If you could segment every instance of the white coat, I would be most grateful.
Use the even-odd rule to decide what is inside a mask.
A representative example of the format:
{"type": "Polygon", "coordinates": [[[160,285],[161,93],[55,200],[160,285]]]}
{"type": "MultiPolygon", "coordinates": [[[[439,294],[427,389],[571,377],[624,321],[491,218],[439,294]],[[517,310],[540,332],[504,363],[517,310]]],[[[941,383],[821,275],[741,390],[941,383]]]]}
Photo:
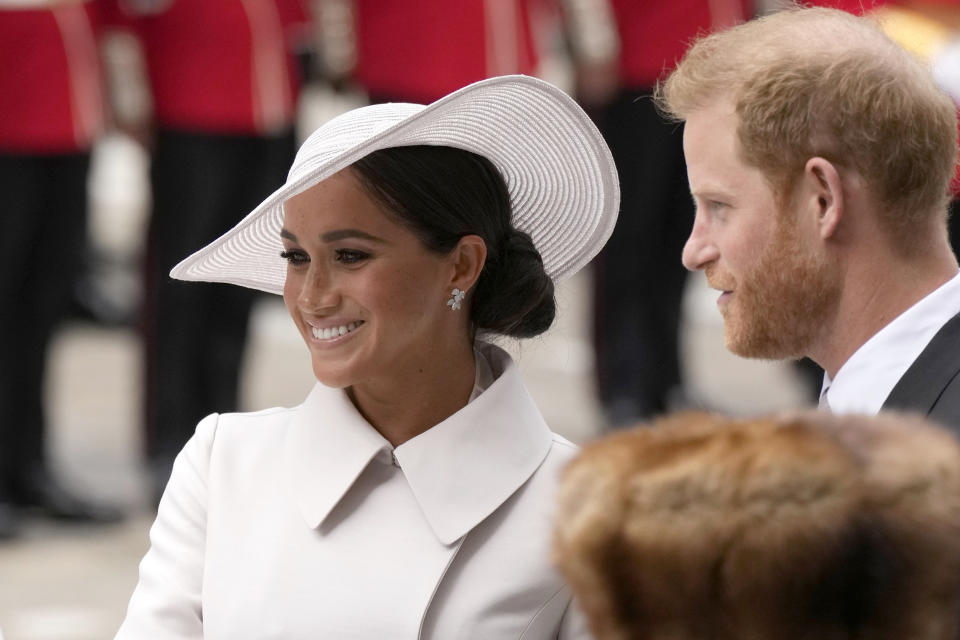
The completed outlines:
{"type": "Polygon", "coordinates": [[[481,394],[450,418],[395,448],[364,420],[342,390],[317,385],[300,407],[243,414],[211,415],[199,424],[196,433],[178,457],[150,534],[151,547],[141,563],[139,580],[117,640],[216,639],[363,639],[408,638],[497,640],[588,638],[582,617],[571,608],[570,594],[550,563],[551,522],[558,471],[576,453],[573,445],[549,430],[525,388],[510,356],[495,346],[480,345],[496,380],[481,394]]]}

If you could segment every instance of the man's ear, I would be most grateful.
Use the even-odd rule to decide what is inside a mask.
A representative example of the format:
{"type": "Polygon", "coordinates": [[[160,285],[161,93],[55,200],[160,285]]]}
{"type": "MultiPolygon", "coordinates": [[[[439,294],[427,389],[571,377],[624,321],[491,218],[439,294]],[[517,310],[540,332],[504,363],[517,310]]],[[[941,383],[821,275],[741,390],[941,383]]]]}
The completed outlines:
{"type": "Polygon", "coordinates": [[[479,235],[467,235],[460,238],[456,247],[452,250],[451,255],[453,269],[452,276],[449,286],[465,291],[470,291],[478,278],[485,264],[487,253],[486,243],[479,235]]]}
{"type": "Polygon", "coordinates": [[[839,171],[833,163],[821,157],[813,157],[808,160],[804,169],[801,204],[815,217],[814,223],[821,239],[827,239],[835,234],[845,211],[845,203],[843,185],[839,171]]]}

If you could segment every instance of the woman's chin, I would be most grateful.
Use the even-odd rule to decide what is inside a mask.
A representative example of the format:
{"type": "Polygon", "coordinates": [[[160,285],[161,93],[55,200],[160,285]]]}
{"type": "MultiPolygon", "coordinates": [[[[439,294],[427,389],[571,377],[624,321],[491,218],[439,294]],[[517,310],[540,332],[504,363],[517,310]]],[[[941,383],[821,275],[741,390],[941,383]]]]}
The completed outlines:
{"type": "Polygon", "coordinates": [[[332,371],[327,367],[323,367],[313,366],[313,372],[315,377],[318,382],[327,387],[334,388],[345,388],[350,386],[355,382],[349,372],[345,371],[332,371]]]}

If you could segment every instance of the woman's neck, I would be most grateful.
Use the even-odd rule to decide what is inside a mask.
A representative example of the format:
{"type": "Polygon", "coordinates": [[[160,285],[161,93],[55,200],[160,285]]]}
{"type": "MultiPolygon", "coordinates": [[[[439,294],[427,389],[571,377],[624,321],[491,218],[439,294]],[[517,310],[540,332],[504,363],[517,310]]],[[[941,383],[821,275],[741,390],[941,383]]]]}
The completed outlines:
{"type": "Polygon", "coordinates": [[[463,408],[469,400],[476,378],[476,362],[472,345],[466,343],[454,350],[444,350],[443,357],[422,357],[415,362],[405,363],[403,375],[393,375],[387,380],[377,380],[350,387],[347,392],[354,405],[369,423],[395,447],[424,432],[463,408]]]}

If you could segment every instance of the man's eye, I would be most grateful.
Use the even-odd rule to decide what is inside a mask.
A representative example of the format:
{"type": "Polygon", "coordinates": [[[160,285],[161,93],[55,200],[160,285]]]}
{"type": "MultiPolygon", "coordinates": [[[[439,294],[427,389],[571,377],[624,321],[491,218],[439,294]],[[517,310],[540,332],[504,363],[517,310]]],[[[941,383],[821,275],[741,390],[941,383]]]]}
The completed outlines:
{"type": "Polygon", "coordinates": [[[294,250],[283,250],[280,254],[281,258],[287,261],[290,266],[297,266],[305,264],[309,262],[309,257],[305,252],[298,250],[294,250]]]}
{"type": "Polygon", "coordinates": [[[730,210],[730,206],[726,202],[710,200],[705,203],[709,217],[715,220],[722,221],[727,219],[730,210]]]}
{"type": "Polygon", "coordinates": [[[369,258],[369,256],[366,252],[348,249],[339,249],[335,251],[335,257],[336,261],[346,264],[355,264],[369,258]]]}

